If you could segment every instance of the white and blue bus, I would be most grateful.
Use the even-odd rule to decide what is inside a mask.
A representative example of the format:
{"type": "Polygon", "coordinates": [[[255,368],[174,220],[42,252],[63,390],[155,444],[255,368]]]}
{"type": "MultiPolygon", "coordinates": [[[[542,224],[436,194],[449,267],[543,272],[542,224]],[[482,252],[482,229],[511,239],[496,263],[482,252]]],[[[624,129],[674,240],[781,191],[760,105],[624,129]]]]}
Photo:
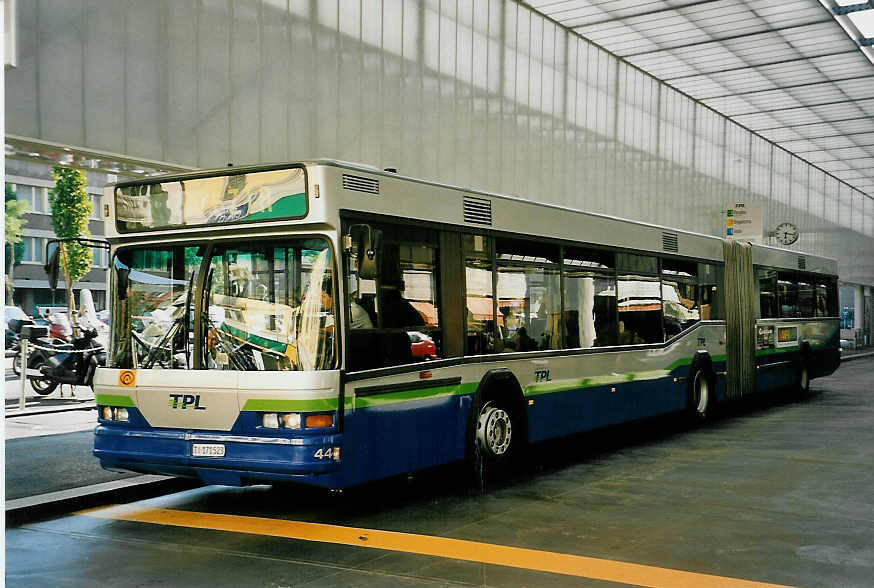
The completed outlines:
{"type": "Polygon", "coordinates": [[[832,260],[406,177],[364,166],[322,160],[302,163],[215,170],[120,183],[106,188],[107,239],[111,242],[111,338],[108,367],[99,369],[94,382],[99,419],[93,452],[107,469],[197,477],[210,484],[297,482],[335,489],[465,459],[488,464],[503,461],[524,444],[680,411],[704,419],[719,403],[789,387],[805,391],[811,378],[832,374],[840,363],[836,265],[832,260]]]}

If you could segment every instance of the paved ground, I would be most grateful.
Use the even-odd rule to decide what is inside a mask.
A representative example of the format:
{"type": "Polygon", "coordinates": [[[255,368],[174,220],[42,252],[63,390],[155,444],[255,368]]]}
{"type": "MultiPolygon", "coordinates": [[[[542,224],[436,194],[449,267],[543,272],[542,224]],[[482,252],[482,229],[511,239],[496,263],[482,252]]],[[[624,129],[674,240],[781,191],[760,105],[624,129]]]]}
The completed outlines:
{"type": "Polygon", "coordinates": [[[675,420],[617,428],[535,447],[531,465],[493,484],[484,496],[462,485],[458,468],[443,468],[408,480],[392,480],[337,495],[303,488],[202,488],[112,508],[59,518],[6,530],[8,586],[174,585],[197,586],[381,586],[444,585],[533,586],[678,585],[682,580],[693,586],[735,585],[734,578],[802,586],[871,586],[874,575],[874,377],[874,358],[849,362],[833,377],[813,381],[813,393],[801,402],[776,402],[755,409],[743,408],[708,425],[691,429],[675,420]]]}
{"type": "MultiPolygon", "coordinates": [[[[85,431],[65,434],[56,434],[7,440],[6,445],[6,499],[10,500],[74,488],[135,476],[137,474],[121,474],[100,469],[98,460],[91,455],[93,444],[93,429],[96,423],[90,423],[85,431]]],[[[96,419],[93,412],[86,413],[92,420],[96,419]]]]}

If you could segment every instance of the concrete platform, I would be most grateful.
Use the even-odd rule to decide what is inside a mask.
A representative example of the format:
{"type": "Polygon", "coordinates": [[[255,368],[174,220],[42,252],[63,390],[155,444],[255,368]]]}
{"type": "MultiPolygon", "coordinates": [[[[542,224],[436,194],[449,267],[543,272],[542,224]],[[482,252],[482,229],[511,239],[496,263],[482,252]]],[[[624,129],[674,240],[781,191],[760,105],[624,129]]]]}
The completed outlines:
{"type": "Polygon", "coordinates": [[[746,581],[804,586],[870,586],[874,571],[874,360],[866,358],[846,363],[834,376],[814,381],[812,394],[801,401],[775,400],[763,406],[742,407],[708,425],[691,428],[675,418],[634,425],[534,446],[528,467],[491,483],[485,495],[463,486],[459,468],[443,468],[406,480],[391,480],[339,494],[300,488],[201,488],[19,526],[6,531],[6,579],[9,586],[149,585],[382,586],[438,585],[537,586],[673,585],[750,585],[746,581]]]}

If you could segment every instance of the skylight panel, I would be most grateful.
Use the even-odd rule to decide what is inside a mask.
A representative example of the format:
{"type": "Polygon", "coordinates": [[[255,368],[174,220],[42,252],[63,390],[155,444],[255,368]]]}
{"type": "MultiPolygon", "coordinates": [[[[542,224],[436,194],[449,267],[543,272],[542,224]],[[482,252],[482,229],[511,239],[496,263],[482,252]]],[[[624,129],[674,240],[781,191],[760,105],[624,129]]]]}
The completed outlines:
{"type": "Polygon", "coordinates": [[[865,38],[874,38],[874,9],[860,11],[847,14],[847,16],[865,38]]]}

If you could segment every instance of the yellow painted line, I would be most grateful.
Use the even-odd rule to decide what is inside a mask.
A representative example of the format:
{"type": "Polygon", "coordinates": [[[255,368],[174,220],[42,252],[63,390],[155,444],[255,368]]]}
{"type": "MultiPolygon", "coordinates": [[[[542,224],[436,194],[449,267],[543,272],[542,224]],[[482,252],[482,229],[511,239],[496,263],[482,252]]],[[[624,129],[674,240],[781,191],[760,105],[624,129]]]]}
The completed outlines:
{"type": "Polygon", "coordinates": [[[99,518],[259,535],[355,546],[439,557],[546,572],[641,586],[678,588],[687,587],[705,588],[712,587],[774,587],[779,585],[589,557],[456,539],[333,525],[233,515],[192,512],[167,509],[142,509],[124,506],[113,506],[86,510],[75,513],[99,518]]]}

